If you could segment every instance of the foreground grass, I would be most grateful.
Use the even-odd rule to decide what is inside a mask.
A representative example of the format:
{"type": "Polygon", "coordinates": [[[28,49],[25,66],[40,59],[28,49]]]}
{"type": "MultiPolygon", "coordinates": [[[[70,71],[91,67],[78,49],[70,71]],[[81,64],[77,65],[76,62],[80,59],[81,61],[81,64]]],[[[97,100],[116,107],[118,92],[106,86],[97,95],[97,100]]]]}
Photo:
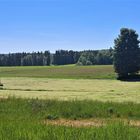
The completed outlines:
{"type": "Polygon", "coordinates": [[[127,126],[121,123],[117,123],[113,124],[98,128],[77,128],[61,126],[48,126],[35,123],[30,123],[32,122],[27,123],[23,122],[1,122],[0,125],[0,139],[3,140],[139,140],[140,138],[140,129],[127,126]]]}
{"type": "Polygon", "coordinates": [[[140,104],[126,103],[113,103],[105,102],[107,103],[100,102],[86,101],[88,100],[82,101],[63,101],[49,100],[27,99],[21,99],[10,98],[6,99],[1,99],[0,104],[0,139],[3,140],[61,140],[116,140],[140,140],[140,129],[135,127],[128,126],[122,122],[113,122],[107,125],[99,127],[77,127],[79,128],[62,126],[47,125],[43,123],[43,120],[51,120],[63,118],[70,119],[98,118],[102,118],[106,119],[119,117],[120,118],[140,119],[140,104]]]}
{"type": "Polygon", "coordinates": [[[4,90],[0,90],[0,97],[4,97],[12,96],[26,98],[33,98],[46,99],[73,100],[75,99],[82,100],[86,99],[103,101],[126,102],[133,102],[140,103],[140,82],[123,82],[115,80],[95,79],[62,79],[34,78],[23,78],[19,77],[21,78],[1,78],[1,80],[4,85],[4,90]]]}
{"type": "Polygon", "coordinates": [[[99,66],[81,66],[69,65],[67,66],[33,66],[25,67],[27,66],[19,67],[0,67],[0,77],[26,77],[49,78],[55,78],[72,79],[115,79],[115,74],[113,68],[113,66],[103,66],[105,65],[99,66]]]}

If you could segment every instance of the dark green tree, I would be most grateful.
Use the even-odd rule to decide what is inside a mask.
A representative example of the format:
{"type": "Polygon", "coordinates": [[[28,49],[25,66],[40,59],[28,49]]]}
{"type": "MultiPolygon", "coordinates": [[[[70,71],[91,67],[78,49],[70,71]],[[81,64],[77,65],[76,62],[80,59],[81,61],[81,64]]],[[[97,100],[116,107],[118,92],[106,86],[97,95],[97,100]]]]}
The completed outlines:
{"type": "Polygon", "coordinates": [[[137,74],[139,70],[140,58],[139,59],[140,51],[139,45],[140,41],[138,39],[138,35],[135,30],[130,29],[126,28],[122,28],[120,31],[120,34],[116,40],[115,38],[114,44],[115,42],[114,53],[114,65],[115,71],[118,75],[118,79],[128,78],[129,76],[137,74]]]}

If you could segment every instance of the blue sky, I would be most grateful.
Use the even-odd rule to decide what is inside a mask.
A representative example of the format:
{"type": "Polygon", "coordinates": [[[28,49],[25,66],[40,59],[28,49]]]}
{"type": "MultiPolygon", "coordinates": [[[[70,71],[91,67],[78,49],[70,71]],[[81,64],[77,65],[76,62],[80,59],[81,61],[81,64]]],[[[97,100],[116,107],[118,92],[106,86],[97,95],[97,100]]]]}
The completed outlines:
{"type": "Polygon", "coordinates": [[[77,50],[96,49],[102,49],[111,47],[113,44],[114,38],[116,38],[119,33],[120,28],[123,27],[134,28],[140,35],[140,0],[0,0],[0,53],[17,52],[28,51],[26,52],[39,51],[49,50],[52,52],[59,49],[77,50]]]}

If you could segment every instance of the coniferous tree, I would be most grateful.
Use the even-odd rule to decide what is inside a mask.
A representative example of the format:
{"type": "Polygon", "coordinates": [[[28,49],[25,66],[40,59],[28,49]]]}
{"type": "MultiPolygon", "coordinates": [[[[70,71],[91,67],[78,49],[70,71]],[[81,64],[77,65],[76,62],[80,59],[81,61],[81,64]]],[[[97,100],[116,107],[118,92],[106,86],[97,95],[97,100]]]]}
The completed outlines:
{"type": "Polygon", "coordinates": [[[114,44],[115,42],[114,53],[114,65],[115,71],[118,75],[119,80],[120,79],[124,78],[128,78],[128,76],[133,75],[138,73],[140,66],[139,68],[140,62],[140,50],[139,45],[140,41],[138,39],[138,34],[134,30],[126,28],[122,28],[120,31],[120,34],[116,40],[115,38],[114,44]]]}

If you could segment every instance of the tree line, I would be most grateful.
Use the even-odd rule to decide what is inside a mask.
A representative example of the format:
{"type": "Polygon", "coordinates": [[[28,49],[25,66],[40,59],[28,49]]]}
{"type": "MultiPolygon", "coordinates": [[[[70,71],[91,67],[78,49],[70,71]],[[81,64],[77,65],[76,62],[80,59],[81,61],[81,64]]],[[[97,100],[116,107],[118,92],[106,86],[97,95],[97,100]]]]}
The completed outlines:
{"type": "Polygon", "coordinates": [[[64,65],[68,64],[87,65],[98,65],[105,64],[103,65],[113,64],[113,57],[112,59],[113,53],[113,49],[109,49],[107,50],[95,50],[79,51],[75,51],[69,50],[71,51],[65,50],[58,50],[54,53],[52,55],[49,51],[41,52],[25,53],[27,52],[19,53],[14,53],[4,54],[0,54],[0,66],[48,66],[53,64],[54,65],[64,65]]]}
{"type": "Polygon", "coordinates": [[[25,53],[26,52],[20,53],[14,53],[4,54],[0,54],[0,66],[41,66],[50,65],[50,52],[48,51],[44,51],[46,52],[41,52],[25,53]]]}
{"type": "Polygon", "coordinates": [[[57,65],[61,65],[72,64],[76,64],[78,61],[81,54],[81,52],[75,51],[69,50],[71,51],[65,50],[60,50],[56,51],[53,55],[52,53],[52,64],[57,65]]]}
{"type": "Polygon", "coordinates": [[[78,60],[77,64],[80,65],[109,65],[113,64],[113,50],[111,47],[110,49],[104,50],[99,50],[95,51],[91,50],[82,52],[79,59],[78,60]]]}

